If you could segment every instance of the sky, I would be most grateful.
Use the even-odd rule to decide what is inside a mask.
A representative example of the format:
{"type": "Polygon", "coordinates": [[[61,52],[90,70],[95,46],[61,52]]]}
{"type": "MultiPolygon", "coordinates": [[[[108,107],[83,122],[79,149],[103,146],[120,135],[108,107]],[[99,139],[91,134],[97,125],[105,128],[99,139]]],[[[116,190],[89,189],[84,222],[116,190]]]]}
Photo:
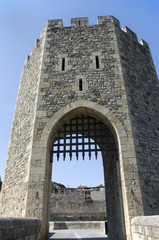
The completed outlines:
{"type": "MultiPolygon", "coordinates": [[[[70,26],[71,18],[80,17],[89,17],[89,24],[92,25],[97,23],[97,16],[113,15],[115,17],[120,21],[121,27],[127,26],[136,33],[139,39],[143,39],[149,44],[152,55],[158,76],[159,76],[159,0],[55,0],[0,0],[0,85],[1,92],[0,95],[0,175],[3,180],[6,157],[13,117],[22,69],[24,61],[30,53],[31,49],[37,38],[40,38],[40,33],[47,20],[56,19],[63,19],[63,26],[70,26]]],[[[103,175],[102,160],[100,156],[97,160],[93,159],[91,161],[87,160],[71,161],[60,161],[55,163],[53,167],[53,180],[64,184],[68,187],[76,187],[79,185],[96,186],[103,183],[103,175]]]]}

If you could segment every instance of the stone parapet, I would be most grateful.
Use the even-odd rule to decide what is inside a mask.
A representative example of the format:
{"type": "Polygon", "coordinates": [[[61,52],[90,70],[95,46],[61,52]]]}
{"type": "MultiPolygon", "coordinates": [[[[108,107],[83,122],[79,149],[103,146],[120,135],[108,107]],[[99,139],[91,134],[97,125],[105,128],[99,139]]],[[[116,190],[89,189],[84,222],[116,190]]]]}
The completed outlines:
{"type": "Polygon", "coordinates": [[[159,239],[159,216],[157,215],[153,216],[145,216],[135,217],[132,221],[131,223],[132,231],[133,240],[145,239],[146,240],[155,240],[159,239]]]}
{"type": "MultiPolygon", "coordinates": [[[[45,29],[47,28],[47,31],[50,35],[50,33],[54,32],[54,29],[59,28],[61,28],[61,31],[64,31],[73,27],[88,27],[88,29],[92,29],[102,25],[109,25],[110,23],[115,25],[126,34],[127,37],[134,40],[138,46],[142,45],[145,48],[149,50],[149,46],[148,43],[143,40],[144,39],[138,40],[136,33],[135,33],[130,29],[126,26],[125,26],[122,28],[120,28],[120,21],[113,16],[98,16],[97,19],[97,24],[93,25],[89,25],[89,21],[88,17],[72,18],[71,19],[71,26],[66,26],[68,27],[63,26],[63,21],[62,19],[58,19],[48,20],[42,31],[41,36],[45,29]]],[[[41,40],[37,39],[34,45],[31,50],[31,53],[27,58],[25,62],[26,63],[28,63],[29,58],[30,60],[30,55],[32,55],[32,54],[40,44],[39,41],[41,40]]],[[[60,32],[60,29],[59,30],[60,32]]]]}
{"type": "Polygon", "coordinates": [[[71,21],[71,26],[76,27],[77,27],[80,26],[78,27],[83,26],[88,26],[88,17],[83,17],[81,18],[72,18],[71,21]]]}
{"type": "Polygon", "coordinates": [[[0,240],[7,240],[12,239],[12,240],[16,239],[21,240],[28,240],[26,239],[38,240],[39,238],[39,234],[42,223],[41,220],[37,219],[23,218],[0,218],[0,240]]]}
{"type": "Polygon", "coordinates": [[[105,228],[105,221],[67,221],[69,222],[65,221],[65,222],[60,221],[56,221],[54,222],[49,222],[50,230],[65,229],[99,229],[104,230],[105,228]]]}

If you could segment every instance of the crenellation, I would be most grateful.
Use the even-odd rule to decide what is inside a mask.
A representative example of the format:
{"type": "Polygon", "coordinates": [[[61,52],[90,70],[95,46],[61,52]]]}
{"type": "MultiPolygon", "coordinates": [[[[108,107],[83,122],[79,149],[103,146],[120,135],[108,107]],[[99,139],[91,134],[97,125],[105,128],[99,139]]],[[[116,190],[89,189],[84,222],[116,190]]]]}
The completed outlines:
{"type": "Polygon", "coordinates": [[[71,21],[71,27],[79,27],[88,26],[89,24],[89,22],[88,17],[82,17],[80,18],[72,18],[71,21]]]}
{"type": "Polygon", "coordinates": [[[138,42],[137,36],[136,33],[135,33],[130,29],[126,26],[125,25],[122,29],[127,35],[128,36],[133,40],[137,42],[138,42]]]}
{"type": "Polygon", "coordinates": [[[47,24],[48,26],[48,30],[50,30],[52,28],[59,28],[63,27],[63,23],[62,19],[56,19],[54,20],[48,20],[47,24]]]}
{"type": "Polygon", "coordinates": [[[113,23],[120,28],[120,21],[113,16],[98,16],[97,19],[97,24],[100,25],[104,24],[105,25],[109,22],[113,23]]]}
{"type": "MultiPolygon", "coordinates": [[[[115,17],[110,15],[111,16],[98,16],[97,19],[97,25],[106,25],[107,23],[111,23],[118,27],[124,32],[132,39],[136,42],[138,42],[143,46],[147,48],[149,48],[148,44],[142,39],[138,41],[136,33],[131,30],[131,29],[126,26],[125,25],[122,29],[120,26],[120,21],[116,18],[115,17]]],[[[72,18],[71,21],[71,27],[77,27],[81,26],[81,27],[85,26],[90,27],[97,26],[95,25],[89,25],[89,21],[88,17],[83,17],[79,18],[72,18]]],[[[44,27],[45,29],[47,25],[47,30],[50,37],[50,32],[54,27],[57,28],[63,28],[67,29],[69,27],[65,27],[64,28],[62,19],[56,19],[54,20],[48,20],[46,26],[44,27]]]]}
{"type": "Polygon", "coordinates": [[[142,39],[138,40],[136,33],[134,32],[126,26],[122,27],[124,28],[121,28],[122,31],[126,33],[126,37],[127,35],[132,42],[133,39],[134,43],[138,43],[143,46],[143,47],[149,51],[150,51],[149,48],[149,46],[147,42],[146,42],[142,39]]]}
{"type": "Polygon", "coordinates": [[[32,55],[36,49],[38,46],[39,48],[40,42],[40,41],[41,40],[37,39],[31,50],[30,56],[31,55],[32,55]]]}
{"type": "Polygon", "coordinates": [[[149,46],[147,42],[142,39],[140,39],[139,42],[141,45],[149,50],[149,46]]]}
{"type": "Polygon", "coordinates": [[[24,67],[25,66],[29,63],[30,57],[30,55],[28,55],[24,63],[24,67]]]}

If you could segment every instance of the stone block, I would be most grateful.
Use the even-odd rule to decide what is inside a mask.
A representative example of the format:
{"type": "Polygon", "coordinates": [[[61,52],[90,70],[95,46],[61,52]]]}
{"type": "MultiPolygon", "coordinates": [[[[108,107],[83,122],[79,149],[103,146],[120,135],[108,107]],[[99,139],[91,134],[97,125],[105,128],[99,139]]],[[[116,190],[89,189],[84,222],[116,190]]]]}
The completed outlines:
{"type": "Polygon", "coordinates": [[[87,26],[88,26],[89,22],[88,24],[88,17],[83,17],[81,18],[72,18],[71,21],[71,26],[74,27],[79,27],[82,26],[80,27],[87,26]]]}

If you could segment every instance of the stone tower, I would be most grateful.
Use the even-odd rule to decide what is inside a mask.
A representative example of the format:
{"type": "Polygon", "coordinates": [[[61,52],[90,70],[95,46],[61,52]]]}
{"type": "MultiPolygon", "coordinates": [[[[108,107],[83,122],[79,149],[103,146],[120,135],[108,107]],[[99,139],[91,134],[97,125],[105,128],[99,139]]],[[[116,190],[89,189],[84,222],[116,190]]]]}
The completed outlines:
{"type": "MultiPolygon", "coordinates": [[[[130,222],[133,217],[141,215],[154,215],[159,213],[159,178],[158,174],[159,154],[159,90],[158,81],[148,44],[142,40],[138,41],[135,33],[126,27],[121,30],[119,21],[112,16],[98,17],[98,24],[92,26],[88,24],[88,18],[75,18],[71,20],[71,27],[63,27],[62,20],[49,20],[42,30],[40,40],[37,40],[32,49],[31,54],[24,63],[11,133],[2,190],[0,211],[2,216],[13,217],[37,217],[43,220],[41,231],[41,239],[47,239],[48,233],[48,219],[52,161],[52,148],[59,131],[67,125],[67,131],[63,135],[65,139],[70,127],[75,119],[85,118],[89,124],[90,119],[103,127],[102,134],[102,139],[107,139],[107,145],[104,141],[99,144],[102,150],[106,195],[108,222],[108,236],[120,239],[131,240],[131,229],[130,222]]],[[[91,135],[88,123],[85,127],[91,137],[97,141],[96,135],[91,135]]],[[[100,137],[100,132],[97,126],[96,130],[100,137]]],[[[74,129],[69,131],[78,131],[74,129]]]]}

